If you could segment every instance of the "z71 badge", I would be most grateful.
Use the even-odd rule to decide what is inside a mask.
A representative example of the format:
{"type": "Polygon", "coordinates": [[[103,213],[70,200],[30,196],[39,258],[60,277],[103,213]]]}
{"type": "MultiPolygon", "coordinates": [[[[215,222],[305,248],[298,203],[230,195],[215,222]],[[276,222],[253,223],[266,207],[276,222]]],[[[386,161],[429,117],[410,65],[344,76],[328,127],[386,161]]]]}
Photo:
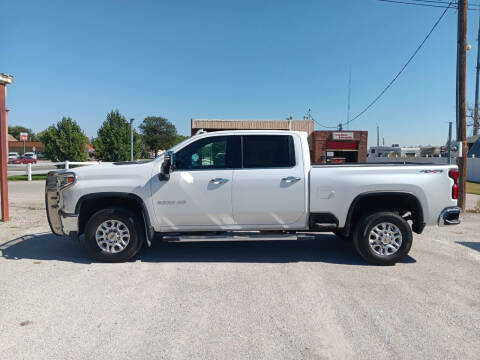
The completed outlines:
{"type": "Polygon", "coordinates": [[[422,170],[419,172],[429,174],[441,173],[444,171],[440,169],[430,169],[428,170],[422,170]]]}
{"type": "Polygon", "coordinates": [[[186,204],[186,200],[165,200],[163,201],[158,201],[157,204],[160,205],[181,205],[186,204]]]}

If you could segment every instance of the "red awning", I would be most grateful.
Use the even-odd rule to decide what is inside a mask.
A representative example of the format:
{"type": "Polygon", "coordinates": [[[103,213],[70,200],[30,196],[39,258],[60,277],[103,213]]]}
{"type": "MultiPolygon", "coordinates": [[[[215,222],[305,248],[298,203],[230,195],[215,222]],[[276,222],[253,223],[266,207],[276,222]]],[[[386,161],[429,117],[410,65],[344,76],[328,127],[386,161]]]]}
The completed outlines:
{"type": "Polygon", "coordinates": [[[358,142],[356,141],[327,141],[327,150],[357,150],[358,148],[358,142]]]}

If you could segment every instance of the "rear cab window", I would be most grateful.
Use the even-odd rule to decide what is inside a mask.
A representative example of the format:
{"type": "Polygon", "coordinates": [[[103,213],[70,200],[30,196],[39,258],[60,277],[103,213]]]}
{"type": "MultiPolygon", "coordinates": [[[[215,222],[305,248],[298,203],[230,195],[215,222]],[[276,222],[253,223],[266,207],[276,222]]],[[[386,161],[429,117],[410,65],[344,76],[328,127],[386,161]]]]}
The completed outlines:
{"type": "Polygon", "coordinates": [[[243,168],[288,168],[296,166],[295,158],[294,143],[291,135],[244,135],[242,138],[243,168]]]}

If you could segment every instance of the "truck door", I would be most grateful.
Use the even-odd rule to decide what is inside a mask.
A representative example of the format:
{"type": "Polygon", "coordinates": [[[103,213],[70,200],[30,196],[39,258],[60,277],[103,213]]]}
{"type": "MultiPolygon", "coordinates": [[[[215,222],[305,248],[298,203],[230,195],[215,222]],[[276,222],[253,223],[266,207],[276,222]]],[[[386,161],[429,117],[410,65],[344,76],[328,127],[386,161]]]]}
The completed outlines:
{"type": "Polygon", "coordinates": [[[204,226],[206,230],[215,229],[234,224],[231,198],[232,194],[233,168],[240,165],[240,138],[233,136],[211,136],[202,138],[177,151],[174,155],[174,169],[168,181],[160,181],[157,176],[153,181],[152,189],[153,205],[162,230],[188,229],[190,227],[204,226]]]}
{"type": "Polygon", "coordinates": [[[295,142],[292,135],[246,135],[242,136],[242,169],[234,169],[233,180],[233,210],[235,222],[240,225],[266,225],[270,227],[281,229],[288,225],[305,219],[306,209],[306,181],[300,141],[295,142]]]}

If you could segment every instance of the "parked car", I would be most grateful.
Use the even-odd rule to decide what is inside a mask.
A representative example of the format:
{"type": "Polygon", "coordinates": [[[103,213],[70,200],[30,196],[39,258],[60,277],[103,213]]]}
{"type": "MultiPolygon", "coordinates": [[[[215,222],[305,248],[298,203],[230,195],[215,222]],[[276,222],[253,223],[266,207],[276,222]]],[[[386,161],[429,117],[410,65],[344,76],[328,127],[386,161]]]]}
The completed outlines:
{"type": "Polygon", "coordinates": [[[36,159],[37,159],[37,154],[34,152],[27,152],[23,154],[25,155],[23,156],[28,156],[33,158],[36,159]]]}
{"type": "Polygon", "coordinates": [[[37,160],[43,160],[47,159],[45,154],[42,152],[38,152],[36,153],[37,157],[36,156],[37,160]]]}
{"type": "Polygon", "coordinates": [[[17,159],[9,161],[10,164],[26,164],[30,163],[35,164],[37,163],[37,160],[34,158],[30,156],[26,156],[24,155],[22,156],[21,156],[17,159]]]}
{"type": "Polygon", "coordinates": [[[18,152],[9,152],[8,154],[8,158],[9,162],[11,160],[15,160],[20,156],[18,152]]]}
{"type": "Polygon", "coordinates": [[[369,263],[389,266],[399,261],[407,255],[412,245],[412,231],[421,234],[426,225],[454,225],[460,223],[459,216],[461,209],[457,207],[458,187],[458,169],[455,165],[409,164],[371,164],[311,165],[307,135],[301,132],[283,131],[252,131],[225,131],[205,133],[191,137],[155,159],[144,163],[120,162],[49,172],[46,183],[46,206],[49,224],[53,233],[78,239],[83,233],[88,250],[98,260],[113,262],[126,261],[137,253],[145,242],[150,245],[154,238],[170,241],[202,241],[227,237],[234,240],[271,238],[275,232],[279,238],[302,238],[307,233],[333,232],[344,238],[351,237],[358,253],[369,263]]]}

